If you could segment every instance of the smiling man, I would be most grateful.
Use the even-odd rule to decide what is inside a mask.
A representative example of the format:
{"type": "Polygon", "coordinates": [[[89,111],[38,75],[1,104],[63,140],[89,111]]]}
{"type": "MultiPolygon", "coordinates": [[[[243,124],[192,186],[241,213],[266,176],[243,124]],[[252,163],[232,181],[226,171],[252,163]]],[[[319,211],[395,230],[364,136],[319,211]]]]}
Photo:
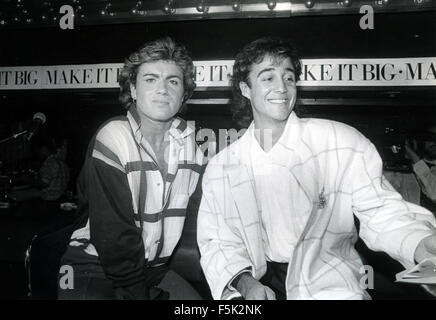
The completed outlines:
{"type": "Polygon", "coordinates": [[[247,299],[365,299],[370,297],[361,284],[363,264],[354,246],[359,235],[372,250],[384,251],[407,267],[436,255],[436,221],[432,214],[424,208],[405,202],[382,176],[382,162],[373,144],[356,130],[342,123],[318,119],[299,119],[293,111],[297,95],[297,84],[301,71],[301,65],[292,43],[278,38],[262,38],[249,44],[237,55],[233,69],[234,115],[237,120],[252,122],[242,137],[210,160],[203,178],[203,194],[198,217],[198,242],[201,254],[201,264],[215,299],[228,299],[240,297],[247,299]],[[360,232],[356,231],[353,214],[360,220],[360,232]]]}
{"type": "Polygon", "coordinates": [[[72,266],[74,271],[74,287],[59,285],[59,299],[144,299],[168,297],[172,299],[196,299],[200,297],[189,284],[169,268],[167,264],[181,236],[189,198],[196,188],[202,162],[202,155],[195,143],[195,130],[184,121],[176,116],[182,105],[191,95],[195,87],[193,63],[185,47],[167,37],[146,44],[127,58],[120,75],[120,102],[127,111],[127,115],[110,120],[100,128],[92,142],[78,182],[79,200],[79,213],[83,218],[83,224],[74,232],[61,264],[72,266]]]}

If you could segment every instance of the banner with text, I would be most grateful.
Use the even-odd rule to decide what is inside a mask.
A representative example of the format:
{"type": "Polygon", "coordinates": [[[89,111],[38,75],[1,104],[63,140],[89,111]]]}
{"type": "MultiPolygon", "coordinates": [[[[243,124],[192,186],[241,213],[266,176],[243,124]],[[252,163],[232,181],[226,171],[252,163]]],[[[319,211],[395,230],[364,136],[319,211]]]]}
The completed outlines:
{"type": "MultiPolygon", "coordinates": [[[[436,57],[423,57],[425,58],[341,59],[302,59],[302,74],[298,86],[330,86],[334,87],[373,86],[436,86],[436,57]]],[[[123,64],[119,63],[109,64],[71,65],[0,67],[0,90],[78,89],[105,88],[118,88],[118,77],[123,64]]],[[[229,80],[233,65],[233,60],[217,60],[213,61],[195,61],[195,78],[198,88],[229,87],[229,80]]]]}

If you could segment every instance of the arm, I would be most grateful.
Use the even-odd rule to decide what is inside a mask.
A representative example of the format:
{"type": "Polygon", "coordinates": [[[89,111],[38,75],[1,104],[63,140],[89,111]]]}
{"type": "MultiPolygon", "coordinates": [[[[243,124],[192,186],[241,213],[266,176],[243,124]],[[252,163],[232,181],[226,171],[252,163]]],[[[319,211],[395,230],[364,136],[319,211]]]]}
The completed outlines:
{"type": "MultiPolygon", "coordinates": [[[[211,290],[214,299],[231,299],[240,295],[234,288],[229,287],[229,285],[236,275],[242,270],[247,268],[253,270],[253,265],[250,259],[242,238],[231,229],[225,219],[221,207],[218,203],[217,198],[212,189],[210,177],[208,173],[210,169],[209,166],[204,176],[202,184],[203,188],[203,193],[198,214],[197,231],[197,239],[201,255],[200,261],[211,290]]],[[[222,194],[218,197],[222,199],[226,199],[231,196],[222,194]]],[[[223,208],[231,204],[221,203],[223,208]]],[[[235,219],[233,223],[241,223],[235,219]]]]}
{"type": "Polygon", "coordinates": [[[374,146],[367,139],[362,138],[357,149],[362,151],[357,152],[352,165],[348,172],[349,182],[352,186],[352,203],[353,211],[360,221],[360,235],[369,248],[376,251],[384,251],[408,268],[414,265],[415,252],[420,242],[425,238],[435,234],[436,221],[433,215],[424,208],[405,201],[401,197],[382,176],[382,161],[374,146]]]}
{"type": "Polygon", "coordinates": [[[146,283],[146,275],[144,247],[140,229],[135,225],[132,204],[132,197],[128,183],[126,174],[119,169],[91,156],[86,162],[87,195],[89,203],[89,215],[91,240],[97,251],[103,268],[108,279],[112,280],[118,297],[124,299],[148,299],[148,289],[146,283]]]}

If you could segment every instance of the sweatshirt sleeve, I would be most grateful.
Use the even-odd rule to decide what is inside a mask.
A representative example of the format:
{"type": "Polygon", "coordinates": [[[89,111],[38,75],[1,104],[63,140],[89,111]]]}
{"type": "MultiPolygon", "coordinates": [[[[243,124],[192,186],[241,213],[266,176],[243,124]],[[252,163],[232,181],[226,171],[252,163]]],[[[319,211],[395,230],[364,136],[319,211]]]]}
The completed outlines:
{"type": "MultiPolygon", "coordinates": [[[[108,279],[112,280],[118,297],[125,299],[148,299],[148,290],[146,280],[146,266],[144,246],[140,228],[135,225],[132,202],[132,197],[126,174],[121,166],[114,165],[109,161],[104,161],[91,155],[87,160],[86,167],[87,191],[91,241],[97,251],[102,266],[108,279]]],[[[98,148],[98,140],[93,149],[98,148]]]]}

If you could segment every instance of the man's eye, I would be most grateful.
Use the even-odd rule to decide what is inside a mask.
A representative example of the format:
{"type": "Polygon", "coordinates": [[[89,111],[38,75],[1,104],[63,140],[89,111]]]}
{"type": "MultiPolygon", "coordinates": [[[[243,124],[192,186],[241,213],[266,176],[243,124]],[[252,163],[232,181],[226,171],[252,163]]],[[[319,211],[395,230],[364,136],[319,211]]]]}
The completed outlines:
{"type": "Polygon", "coordinates": [[[155,81],[155,79],[153,78],[145,78],[145,82],[150,83],[156,82],[155,81]]]}
{"type": "Polygon", "coordinates": [[[272,76],[268,76],[266,77],[265,77],[261,80],[263,81],[270,82],[274,79],[273,78],[272,76]]]}
{"type": "Polygon", "coordinates": [[[296,81],[294,80],[295,78],[293,74],[292,74],[285,74],[284,76],[284,80],[287,81],[296,81]]]}
{"type": "Polygon", "coordinates": [[[178,85],[179,83],[179,81],[175,79],[173,79],[169,81],[172,85],[178,85]]]}

